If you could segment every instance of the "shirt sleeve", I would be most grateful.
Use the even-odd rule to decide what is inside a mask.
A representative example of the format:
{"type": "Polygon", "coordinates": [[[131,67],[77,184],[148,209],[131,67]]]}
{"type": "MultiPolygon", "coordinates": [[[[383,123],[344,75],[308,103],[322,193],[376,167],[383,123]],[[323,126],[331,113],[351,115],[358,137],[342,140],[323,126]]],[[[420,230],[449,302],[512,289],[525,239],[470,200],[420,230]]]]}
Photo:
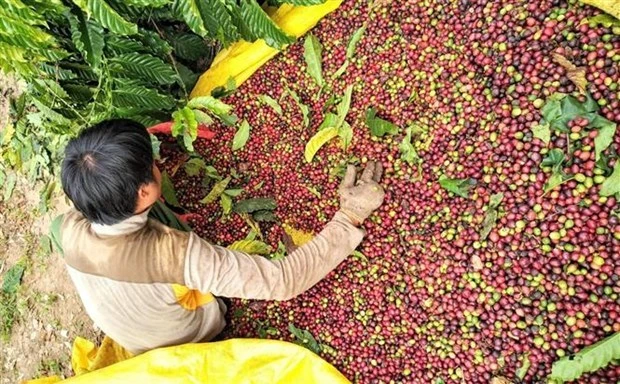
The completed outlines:
{"type": "Polygon", "coordinates": [[[337,267],[359,244],[363,238],[364,231],[354,226],[341,212],[337,212],[334,217],[318,235],[283,259],[276,261],[271,261],[261,256],[231,250],[211,244],[192,233],[189,241],[184,270],[185,283],[190,288],[220,296],[253,299],[278,300],[288,300],[306,291],[337,267]]]}

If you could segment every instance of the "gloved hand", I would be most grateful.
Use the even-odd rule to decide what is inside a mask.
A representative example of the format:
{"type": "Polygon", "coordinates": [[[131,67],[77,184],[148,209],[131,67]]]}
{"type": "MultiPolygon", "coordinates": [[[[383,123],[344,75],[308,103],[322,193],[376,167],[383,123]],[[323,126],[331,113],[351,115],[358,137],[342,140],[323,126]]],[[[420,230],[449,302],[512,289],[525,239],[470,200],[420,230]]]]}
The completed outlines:
{"type": "Polygon", "coordinates": [[[351,220],[354,225],[359,226],[376,209],[381,205],[384,199],[384,190],[378,183],[381,178],[383,170],[381,162],[369,161],[366,166],[359,180],[356,181],[356,169],[354,165],[349,165],[344,178],[339,188],[340,202],[341,211],[351,220]]]}

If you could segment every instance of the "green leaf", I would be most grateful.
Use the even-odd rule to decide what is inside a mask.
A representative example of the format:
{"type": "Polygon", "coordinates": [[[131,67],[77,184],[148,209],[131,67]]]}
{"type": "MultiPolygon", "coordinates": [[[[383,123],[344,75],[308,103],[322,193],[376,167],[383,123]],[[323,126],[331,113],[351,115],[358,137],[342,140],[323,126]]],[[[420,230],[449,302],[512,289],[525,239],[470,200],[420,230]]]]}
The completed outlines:
{"type": "Polygon", "coordinates": [[[475,180],[470,178],[464,179],[452,179],[448,178],[443,174],[439,179],[440,185],[445,189],[455,194],[464,198],[468,198],[469,190],[476,184],[475,180]]]}
{"type": "Polygon", "coordinates": [[[545,144],[549,144],[551,135],[551,133],[548,122],[543,124],[538,124],[532,127],[533,136],[539,139],[545,143],[545,144]]]}
{"type": "Polygon", "coordinates": [[[551,123],[558,118],[561,114],[561,106],[560,101],[556,100],[548,100],[542,108],[541,110],[541,114],[543,118],[547,123],[551,123]]]}
{"type": "Polygon", "coordinates": [[[307,65],[308,72],[310,76],[314,79],[318,86],[322,88],[324,84],[324,81],[322,73],[322,46],[318,39],[313,35],[311,34],[306,37],[304,44],[304,58],[307,65]]]}
{"type": "MultiPolygon", "coordinates": [[[[228,4],[233,8],[234,20],[225,2],[218,0],[202,0],[198,4],[204,24],[212,38],[218,39],[226,48],[241,37],[237,26],[234,21],[241,21],[241,19],[237,4],[228,4]]],[[[251,40],[256,39],[253,35],[251,40]]],[[[248,29],[244,24],[244,29],[248,29]]]]}
{"type": "Polygon", "coordinates": [[[252,213],[252,217],[255,221],[260,222],[276,222],[277,218],[273,212],[268,210],[260,210],[252,213]]]}
{"type": "Polygon", "coordinates": [[[271,251],[271,247],[267,244],[261,241],[257,240],[241,240],[233,243],[229,246],[227,248],[231,250],[235,250],[246,253],[250,254],[263,255],[268,255],[271,251]]]}
{"type": "Polygon", "coordinates": [[[129,5],[141,8],[151,7],[154,8],[159,8],[169,4],[172,0],[122,0],[129,5]]]}
{"type": "Polygon", "coordinates": [[[103,52],[104,43],[103,32],[103,28],[93,20],[86,19],[84,13],[76,9],[74,14],[68,14],[71,32],[71,38],[76,48],[82,55],[88,64],[96,70],[99,66],[103,52]]]}
{"type": "Polygon", "coordinates": [[[201,97],[196,97],[190,100],[187,105],[189,108],[196,109],[202,109],[207,110],[213,113],[219,117],[223,115],[229,114],[232,110],[232,106],[225,103],[211,96],[199,96],[201,97]]]}
{"type": "Polygon", "coordinates": [[[149,54],[139,53],[128,53],[108,59],[116,70],[120,71],[133,77],[138,77],[148,81],[158,83],[163,85],[167,84],[171,84],[177,81],[176,73],[172,67],[158,58],[149,54]]]}
{"type": "Polygon", "coordinates": [[[181,207],[177,199],[175,190],[172,182],[167,172],[165,171],[161,173],[162,181],[161,179],[161,185],[162,195],[167,203],[175,207],[181,207]]]}
{"type": "Polygon", "coordinates": [[[261,102],[271,107],[278,115],[282,115],[283,112],[281,107],[276,100],[271,97],[267,95],[259,95],[258,98],[261,102]]]}
{"type": "Polygon", "coordinates": [[[310,139],[306,145],[304,154],[305,160],[309,163],[312,161],[315,155],[320,148],[335,137],[338,136],[338,132],[339,132],[337,127],[330,127],[319,131],[310,139]]]}
{"type": "Polygon", "coordinates": [[[2,287],[2,291],[7,294],[12,294],[16,293],[21,283],[22,278],[25,270],[25,266],[20,262],[12,266],[5,274],[2,287]]]}
{"type": "Polygon", "coordinates": [[[235,205],[233,210],[238,213],[251,213],[256,211],[267,210],[274,210],[276,207],[276,203],[274,199],[270,198],[253,198],[249,199],[243,200],[235,205]]]}
{"type": "Polygon", "coordinates": [[[296,343],[304,347],[317,354],[321,352],[322,348],[315,338],[309,331],[300,329],[296,327],[293,323],[289,323],[289,331],[293,334],[296,339],[296,343]]]}
{"type": "Polygon", "coordinates": [[[204,112],[200,110],[195,109],[193,110],[195,118],[199,124],[209,125],[213,124],[213,120],[209,115],[204,112]]]}
{"type": "Polygon", "coordinates": [[[501,203],[504,197],[504,194],[500,192],[490,196],[489,207],[492,208],[497,208],[501,203]]]}
{"type": "Polygon", "coordinates": [[[172,7],[172,11],[178,18],[182,19],[193,32],[200,36],[204,37],[208,34],[205,28],[197,0],[174,0],[172,7]]]}
{"type": "Polygon", "coordinates": [[[81,8],[89,17],[91,16],[104,27],[108,29],[112,32],[118,35],[132,35],[138,33],[137,25],[126,20],[122,17],[103,0],[73,0],[73,2],[81,8]]]}
{"type": "Polygon", "coordinates": [[[349,85],[345,90],[344,96],[340,102],[337,106],[337,113],[338,119],[335,126],[339,128],[345,120],[347,114],[348,114],[350,107],[353,88],[353,85],[349,85]]]}
{"type": "Polygon", "coordinates": [[[302,103],[300,98],[296,92],[292,90],[287,87],[286,89],[287,91],[295,101],[302,113],[304,127],[308,127],[310,122],[309,117],[310,112],[309,107],[302,103]]]}
{"type": "Polygon", "coordinates": [[[412,133],[414,126],[410,126],[406,128],[406,134],[405,136],[399,145],[399,149],[401,154],[401,159],[405,161],[411,165],[415,165],[416,164],[420,165],[422,161],[419,156],[415,148],[411,142],[412,133]]]}
{"type": "Polygon", "coordinates": [[[369,127],[372,135],[376,136],[381,137],[387,134],[393,135],[398,133],[399,127],[392,123],[386,120],[376,117],[376,108],[372,107],[367,110],[365,116],[365,122],[369,127]]]}
{"type": "Polygon", "coordinates": [[[554,148],[548,153],[546,157],[542,160],[541,165],[551,167],[555,170],[561,169],[565,158],[564,154],[562,150],[557,148],[554,148]]]}
{"type": "Polygon", "coordinates": [[[235,151],[240,149],[244,147],[249,137],[251,127],[247,121],[243,120],[240,127],[235,134],[233,139],[232,150],[235,151]]]}
{"type": "Polygon", "coordinates": [[[319,131],[328,128],[333,127],[337,127],[338,120],[338,116],[332,113],[327,113],[325,116],[323,121],[319,127],[319,131]]]}
{"type": "Polygon", "coordinates": [[[620,194],[620,161],[616,161],[612,174],[608,177],[605,180],[602,184],[599,194],[602,196],[610,196],[620,194]]]}
{"type": "Polygon", "coordinates": [[[347,59],[352,59],[355,53],[355,50],[358,43],[361,39],[365,32],[366,28],[366,26],[364,25],[356,30],[348,44],[346,52],[346,55],[347,59]]]}
{"type": "Polygon", "coordinates": [[[192,62],[198,60],[204,53],[207,47],[202,37],[192,33],[184,33],[175,36],[170,39],[174,50],[175,55],[181,58],[192,62]]]}
{"type": "Polygon", "coordinates": [[[293,43],[295,39],[285,34],[269,17],[255,0],[240,0],[240,4],[241,10],[240,14],[241,18],[251,33],[256,36],[263,39],[267,45],[277,49],[281,49],[286,45],[293,43]]]}
{"type": "Polygon", "coordinates": [[[585,348],[573,356],[567,356],[553,363],[551,373],[549,378],[560,382],[576,380],[586,373],[594,372],[607,366],[611,363],[620,359],[620,332],[617,332],[612,335],[596,343],[585,348]]]}
{"type": "Polygon", "coordinates": [[[7,177],[3,186],[3,199],[6,203],[11,197],[13,193],[16,183],[16,175],[13,173],[9,173],[7,177]]]}
{"type": "Polygon", "coordinates": [[[332,80],[334,80],[338,78],[343,74],[345,73],[349,65],[349,61],[347,60],[345,60],[345,61],[339,68],[332,76],[332,80]]]}
{"type": "Polygon", "coordinates": [[[224,179],[216,183],[211,190],[200,202],[204,204],[209,204],[217,200],[222,194],[228,185],[231,180],[230,175],[224,179]]]}
{"type": "Polygon", "coordinates": [[[564,178],[561,173],[557,172],[554,172],[550,177],[546,184],[545,183],[544,189],[545,193],[546,193],[552,190],[556,187],[560,185],[565,181],[564,178]]]}
{"type": "Polygon", "coordinates": [[[620,20],[610,15],[605,13],[601,13],[591,18],[586,19],[582,22],[587,22],[590,26],[595,27],[601,25],[607,28],[620,27],[620,20]]]}
{"type": "Polygon", "coordinates": [[[616,132],[616,124],[598,115],[590,122],[590,126],[598,129],[598,133],[594,140],[596,159],[598,161],[601,155],[609,146],[613,141],[614,136],[616,132]]]}
{"type": "Polygon", "coordinates": [[[112,90],[112,96],[113,104],[118,107],[141,107],[152,110],[167,110],[175,106],[175,102],[172,97],[158,93],[155,89],[134,85],[125,86],[112,90]]]}
{"type": "Polygon", "coordinates": [[[232,211],[232,199],[229,195],[224,193],[220,197],[220,205],[222,208],[224,216],[225,215],[229,215],[232,211]]]}
{"type": "Polygon", "coordinates": [[[232,197],[236,197],[243,193],[243,189],[241,188],[234,188],[230,189],[226,189],[224,192],[224,194],[225,194],[232,197]]]}
{"type": "Polygon", "coordinates": [[[187,175],[190,176],[195,176],[199,175],[201,170],[205,169],[206,167],[205,161],[201,158],[194,157],[187,161],[184,165],[184,169],[187,175]]]}
{"type": "Polygon", "coordinates": [[[346,150],[349,146],[352,140],[353,136],[353,130],[349,123],[345,121],[338,129],[338,135],[342,141],[343,148],[346,150]]]}
{"type": "Polygon", "coordinates": [[[153,153],[153,156],[155,160],[159,160],[160,158],[160,149],[161,143],[159,139],[154,135],[150,134],[151,145],[153,153]]]}
{"type": "Polygon", "coordinates": [[[61,215],[56,216],[50,225],[50,237],[56,249],[60,254],[64,253],[62,245],[62,226],[64,219],[64,214],[59,214],[61,215]]]}
{"type": "Polygon", "coordinates": [[[531,363],[529,359],[529,353],[525,353],[521,358],[521,362],[522,362],[521,366],[517,369],[515,373],[516,377],[520,380],[523,380],[527,374],[531,365],[531,363]]]}

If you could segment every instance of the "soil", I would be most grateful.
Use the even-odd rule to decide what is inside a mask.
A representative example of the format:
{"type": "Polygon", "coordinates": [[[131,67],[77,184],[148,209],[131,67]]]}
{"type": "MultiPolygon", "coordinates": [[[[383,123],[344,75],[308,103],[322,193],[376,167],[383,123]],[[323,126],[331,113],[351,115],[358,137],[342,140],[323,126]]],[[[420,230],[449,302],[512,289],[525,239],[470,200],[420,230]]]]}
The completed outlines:
{"type": "Polygon", "coordinates": [[[56,375],[65,378],[73,375],[70,362],[72,341],[78,336],[98,341],[101,335],[84,311],[82,305],[66,270],[61,255],[49,250],[49,243],[46,239],[42,240],[49,232],[49,225],[55,216],[69,209],[61,191],[57,191],[46,213],[42,213],[39,207],[39,188],[33,188],[32,183],[22,179],[18,183],[11,197],[6,201],[0,201],[0,280],[11,267],[20,262],[26,266],[21,285],[17,292],[16,306],[12,308],[15,319],[10,334],[6,336],[6,340],[0,338],[0,384],[21,382],[28,379],[56,375]]]}

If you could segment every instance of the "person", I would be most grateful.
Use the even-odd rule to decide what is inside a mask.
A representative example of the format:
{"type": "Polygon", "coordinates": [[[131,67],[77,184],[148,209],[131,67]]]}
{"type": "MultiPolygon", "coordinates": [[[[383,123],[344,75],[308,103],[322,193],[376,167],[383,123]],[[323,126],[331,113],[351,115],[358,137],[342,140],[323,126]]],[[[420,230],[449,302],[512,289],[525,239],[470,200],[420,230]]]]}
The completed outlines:
{"type": "Polygon", "coordinates": [[[143,126],[131,120],[107,120],[84,130],[67,144],[61,171],[62,187],[75,207],[61,216],[55,238],[62,250],[67,269],[88,315],[105,334],[135,355],[158,347],[211,340],[225,328],[226,307],[220,297],[272,300],[288,300],[308,290],[342,262],[360,244],[365,233],[359,226],[383,202],[384,190],[379,184],[382,171],[380,163],[368,162],[359,180],[354,166],[349,166],[339,189],[340,208],[319,234],[283,259],[276,261],[211,244],[193,233],[176,230],[148,217],[149,210],[161,196],[161,174],[154,162],[149,134],[143,126]],[[176,292],[178,286],[214,295],[216,299],[203,301],[193,308],[180,304],[176,292]]]}

